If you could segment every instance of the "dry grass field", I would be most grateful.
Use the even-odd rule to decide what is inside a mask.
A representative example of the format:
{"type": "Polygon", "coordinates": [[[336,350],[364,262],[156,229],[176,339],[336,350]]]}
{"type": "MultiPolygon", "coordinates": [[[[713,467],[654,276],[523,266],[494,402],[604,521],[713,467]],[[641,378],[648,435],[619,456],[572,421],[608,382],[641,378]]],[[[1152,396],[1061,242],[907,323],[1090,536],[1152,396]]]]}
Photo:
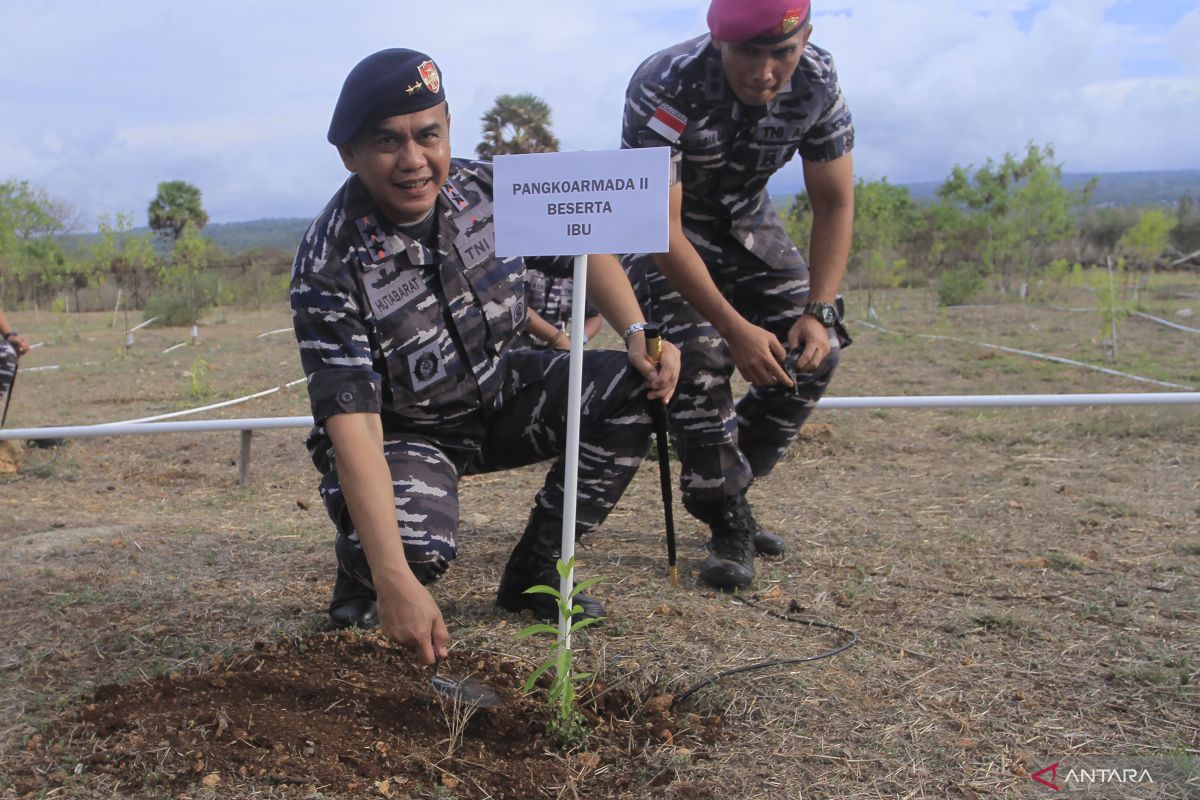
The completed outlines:
{"type": "MultiPolygon", "coordinates": [[[[513,636],[529,621],[491,606],[500,568],[523,524],[540,469],[469,478],[462,485],[462,554],[435,591],[455,640],[450,666],[485,677],[507,700],[502,708],[475,714],[456,738],[452,711],[434,699],[424,673],[375,634],[329,632],[323,618],[334,566],[331,532],[298,429],[255,433],[248,485],[238,485],[238,433],[148,435],[69,440],[57,449],[23,448],[21,472],[0,479],[0,797],[141,798],[979,798],[1056,796],[1030,776],[1047,766],[1133,767],[1154,782],[1092,785],[1080,797],[1199,797],[1200,769],[1200,406],[1115,408],[821,411],[777,471],[750,489],[759,519],[791,542],[786,557],[759,560],[756,584],[743,595],[719,595],[697,582],[704,533],[677,503],[681,583],[667,583],[657,465],[647,462],[608,523],[579,553],[583,577],[599,576],[610,620],[576,639],[577,661],[597,676],[582,696],[593,734],[567,751],[546,739],[544,689],[522,698],[519,689],[546,645],[513,636]],[[817,655],[846,641],[840,632],[796,623],[808,619],[855,632],[856,646],[837,656],[732,675],[670,707],[670,698],[717,672],[761,661],[817,655]]],[[[938,310],[921,291],[896,291],[875,299],[878,317],[867,327],[860,297],[849,298],[854,336],[829,395],[1139,392],[1163,388],[920,333],[1038,351],[1200,389],[1200,336],[1131,318],[1122,323],[1117,362],[1103,362],[1098,313],[1016,304],[938,310]]],[[[16,327],[46,345],[24,358],[7,427],[114,421],[170,412],[281,386],[301,375],[291,334],[259,335],[290,324],[284,307],[262,314],[230,308],[201,325],[199,343],[161,353],[188,338],[186,329],[145,328],[128,354],[110,315],[9,314],[16,327]]],[[[1200,280],[1161,275],[1143,297],[1147,312],[1200,327],[1173,314],[1188,305],[1200,311],[1200,280]]],[[[302,385],[204,415],[232,418],[307,414],[302,385]]],[[[1061,305],[1083,308],[1093,301],[1082,292],[1061,305]]]]}

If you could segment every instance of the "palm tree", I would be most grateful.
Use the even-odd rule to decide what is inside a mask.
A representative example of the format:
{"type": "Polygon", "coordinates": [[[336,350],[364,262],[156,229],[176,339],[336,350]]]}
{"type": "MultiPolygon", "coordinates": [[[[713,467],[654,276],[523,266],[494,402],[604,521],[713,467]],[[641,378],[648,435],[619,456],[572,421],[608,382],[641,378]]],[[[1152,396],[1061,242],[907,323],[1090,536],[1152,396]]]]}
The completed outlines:
{"type": "Polygon", "coordinates": [[[526,93],[515,95],[502,95],[497,98],[493,107],[481,117],[483,138],[476,148],[477,155],[481,158],[490,158],[495,155],[525,153],[552,152],[559,150],[559,142],[550,130],[551,120],[551,108],[545,101],[533,94],[526,93]]]}

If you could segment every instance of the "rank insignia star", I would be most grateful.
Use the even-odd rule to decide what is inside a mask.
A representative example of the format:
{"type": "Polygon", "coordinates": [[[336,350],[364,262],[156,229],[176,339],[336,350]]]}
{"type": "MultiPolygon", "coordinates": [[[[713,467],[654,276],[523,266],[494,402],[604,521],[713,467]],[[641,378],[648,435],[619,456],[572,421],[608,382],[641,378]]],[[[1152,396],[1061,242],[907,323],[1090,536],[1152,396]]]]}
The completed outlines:
{"type": "Polygon", "coordinates": [[[420,90],[423,84],[421,82],[417,82],[412,85],[407,87],[406,90],[407,94],[411,95],[420,90]]]}

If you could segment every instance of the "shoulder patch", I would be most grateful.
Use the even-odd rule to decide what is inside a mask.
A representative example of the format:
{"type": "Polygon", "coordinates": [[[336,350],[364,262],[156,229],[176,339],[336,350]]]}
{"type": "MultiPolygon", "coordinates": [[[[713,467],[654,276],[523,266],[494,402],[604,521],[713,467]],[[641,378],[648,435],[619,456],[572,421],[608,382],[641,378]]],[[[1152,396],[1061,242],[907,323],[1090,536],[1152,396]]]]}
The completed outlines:
{"type": "Polygon", "coordinates": [[[671,143],[676,143],[687,126],[687,118],[680,112],[671,106],[664,103],[658,106],[654,113],[647,122],[647,127],[660,135],[671,143]]]}
{"type": "Polygon", "coordinates": [[[465,210],[470,204],[468,200],[459,189],[452,181],[448,180],[443,185],[441,190],[443,194],[456,210],[461,211],[465,210]]]}

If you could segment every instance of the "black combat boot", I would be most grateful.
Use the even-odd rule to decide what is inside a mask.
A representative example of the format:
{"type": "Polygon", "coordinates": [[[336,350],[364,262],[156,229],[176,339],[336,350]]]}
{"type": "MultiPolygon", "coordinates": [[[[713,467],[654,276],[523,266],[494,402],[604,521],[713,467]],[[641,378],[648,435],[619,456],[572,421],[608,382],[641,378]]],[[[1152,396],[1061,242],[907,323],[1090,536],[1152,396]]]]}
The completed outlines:
{"type": "Polygon", "coordinates": [[[375,593],[339,569],[329,608],[329,616],[333,627],[341,629],[352,627],[371,628],[378,625],[379,620],[375,593]]]}
{"type": "Polygon", "coordinates": [[[684,507],[693,515],[709,526],[712,532],[709,554],[701,565],[700,576],[706,583],[723,590],[734,590],[748,587],[754,579],[754,539],[756,527],[743,493],[713,500],[696,500],[684,496],[684,507]]]}
{"type": "Polygon", "coordinates": [[[752,540],[755,552],[760,555],[777,556],[783,555],[786,551],[786,543],[784,539],[776,534],[761,527],[755,518],[747,502],[747,511],[750,515],[750,520],[754,533],[752,540]]]}
{"type": "MultiPolygon", "coordinates": [[[[536,585],[547,585],[557,589],[561,586],[556,566],[561,554],[561,520],[550,519],[536,508],[531,514],[523,536],[514,549],[507,563],[497,591],[496,605],[510,611],[532,610],[537,617],[548,622],[557,621],[559,613],[554,597],[542,594],[524,594],[525,590],[536,585]]],[[[578,593],[572,602],[583,610],[574,617],[574,622],[584,618],[597,618],[605,616],[604,608],[597,599],[578,593]]]]}

